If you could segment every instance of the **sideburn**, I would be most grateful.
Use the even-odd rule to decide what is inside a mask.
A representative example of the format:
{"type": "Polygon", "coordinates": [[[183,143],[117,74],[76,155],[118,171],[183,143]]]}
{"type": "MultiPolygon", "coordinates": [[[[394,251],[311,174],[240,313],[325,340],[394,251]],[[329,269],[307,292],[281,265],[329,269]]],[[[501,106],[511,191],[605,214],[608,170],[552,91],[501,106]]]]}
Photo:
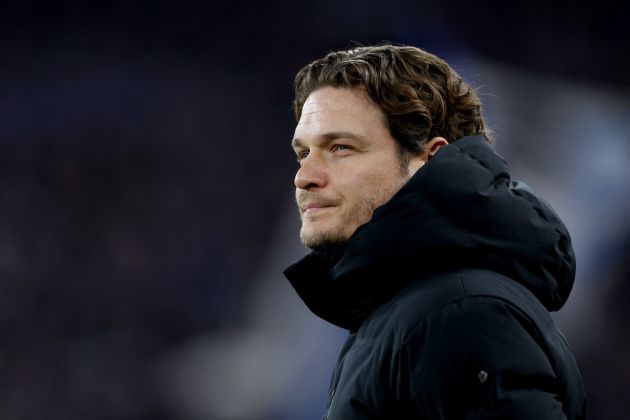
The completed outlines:
{"type": "Polygon", "coordinates": [[[396,153],[398,158],[400,171],[401,179],[407,179],[409,172],[409,164],[413,156],[414,156],[420,153],[406,148],[397,141],[396,142],[396,153]]]}

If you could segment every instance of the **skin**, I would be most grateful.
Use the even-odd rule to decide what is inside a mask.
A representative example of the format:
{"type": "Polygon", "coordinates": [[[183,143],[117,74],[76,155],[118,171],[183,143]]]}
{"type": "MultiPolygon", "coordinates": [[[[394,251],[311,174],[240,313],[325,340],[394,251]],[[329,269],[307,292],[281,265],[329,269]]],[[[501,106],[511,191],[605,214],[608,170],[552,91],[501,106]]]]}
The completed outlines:
{"type": "Polygon", "coordinates": [[[320,249],[348,240],[357,228],[371,219],[374,209],[386,203],[440,148],[449,143],[442,137],[431,138],[423,152],[412,157],[407,168],[402,168],[397,152],[397,146],[386,125],[386,120],[378,105],[371,100],[363,88],[355,89],[324,87],[312,92],[304,104],[299,122],[296,127],[292,144],[300,165],[295,177],[296,198],[302,221],[300,238],[308,248],[320,249]]]}

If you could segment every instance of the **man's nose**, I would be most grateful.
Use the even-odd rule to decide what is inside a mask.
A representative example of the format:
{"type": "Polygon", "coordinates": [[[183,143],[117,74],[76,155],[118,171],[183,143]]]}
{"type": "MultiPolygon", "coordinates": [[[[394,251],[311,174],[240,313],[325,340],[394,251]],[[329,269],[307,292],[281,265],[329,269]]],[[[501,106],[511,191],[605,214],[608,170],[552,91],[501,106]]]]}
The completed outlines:
{"type": "Polygon", "coordinates": [[[310,190],[316,188],[321,188],[325,187],[327,180],[326,171],[322,162],[314,155],[312,154],[301,160],[300,165],[295,177],[294,184],[299,189],[310,190]]]}

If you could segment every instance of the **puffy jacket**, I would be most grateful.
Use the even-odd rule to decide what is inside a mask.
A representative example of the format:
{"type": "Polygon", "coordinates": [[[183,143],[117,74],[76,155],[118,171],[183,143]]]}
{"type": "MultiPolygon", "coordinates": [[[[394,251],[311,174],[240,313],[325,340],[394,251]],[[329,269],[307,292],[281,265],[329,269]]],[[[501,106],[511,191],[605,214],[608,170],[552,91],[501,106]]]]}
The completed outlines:
{"type": "Polygon", "coordinates": [[[442,148],[389,202],[375,210],[371,221],[359,227],[347,243],[322,251],[315,251],[285,270],[285,274],[301,298],[316,315],[350,332],[333,373],[325,418],[332,420],[378,419],[585,419],[585,396],[580,374],[566,342],[548,313],[560,309],[569,297],[575,275],[575,260],[567,230],[551,207],[522,183],[512,182],[505,162],[480,136],[469,136],[442,148]]]}

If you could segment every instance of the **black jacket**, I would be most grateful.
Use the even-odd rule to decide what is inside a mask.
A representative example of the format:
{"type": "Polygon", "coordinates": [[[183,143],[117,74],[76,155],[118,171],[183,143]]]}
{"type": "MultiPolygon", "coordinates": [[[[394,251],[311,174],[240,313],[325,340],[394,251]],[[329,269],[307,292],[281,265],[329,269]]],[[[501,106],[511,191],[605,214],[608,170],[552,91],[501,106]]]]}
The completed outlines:
{"type": "Polygon", "coordinates": [[[479,136],[469,136],[442,148],[389,202],[375,210],[372,220],[359,228],[346,243],[323,252],[314,251],[284,272],[309,309],[325,320],[350,331],[333,374],[326,418],[333,420],[372,419],[580,419],[585,417],[584,390],[578,368],[561,333],[556,329],[548,312],[561,309],[571,290],[575,274],[575,260],[567,230],[554,211],[523,184],[512,182],[503,159],[479,136]]]}

